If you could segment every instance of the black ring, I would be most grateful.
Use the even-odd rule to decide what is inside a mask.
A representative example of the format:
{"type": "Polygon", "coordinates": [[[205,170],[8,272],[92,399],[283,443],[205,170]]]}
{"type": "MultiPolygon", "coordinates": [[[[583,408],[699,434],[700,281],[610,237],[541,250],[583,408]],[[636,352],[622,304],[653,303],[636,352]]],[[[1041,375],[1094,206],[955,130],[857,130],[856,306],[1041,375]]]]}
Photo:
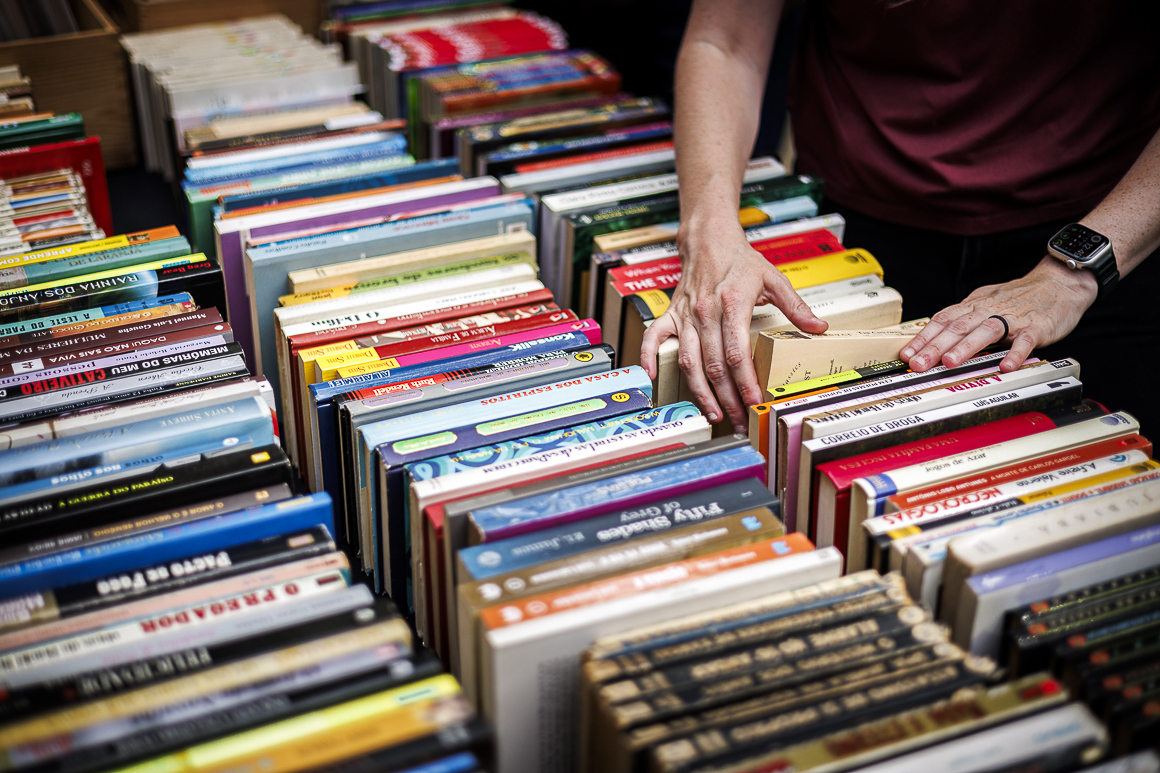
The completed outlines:
{"type": "Polygon", "coordinates": [[[1004,328],[1004,333],[1000,341],[1002,341],[1009,337],[1010,332],[1008,323],[1005,318],[999,315],[992,315],[987,319],[995,319],[999,320],[1002,324],[1004,328]]]}

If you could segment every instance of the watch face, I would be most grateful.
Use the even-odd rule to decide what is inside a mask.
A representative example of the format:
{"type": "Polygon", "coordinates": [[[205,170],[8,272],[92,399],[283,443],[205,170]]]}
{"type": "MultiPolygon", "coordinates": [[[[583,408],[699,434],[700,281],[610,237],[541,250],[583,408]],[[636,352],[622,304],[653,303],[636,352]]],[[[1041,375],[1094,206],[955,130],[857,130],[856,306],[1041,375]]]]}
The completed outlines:
{"type": "Polygon", "coordinates": [[[1093,258],[1096,253],[1107,246],[1107,238],[1091,229],[1079,224],[1074,223],[1067,226],[1051,238],[1050,245],[1055,252],[1082,264],[1093,258]]]}

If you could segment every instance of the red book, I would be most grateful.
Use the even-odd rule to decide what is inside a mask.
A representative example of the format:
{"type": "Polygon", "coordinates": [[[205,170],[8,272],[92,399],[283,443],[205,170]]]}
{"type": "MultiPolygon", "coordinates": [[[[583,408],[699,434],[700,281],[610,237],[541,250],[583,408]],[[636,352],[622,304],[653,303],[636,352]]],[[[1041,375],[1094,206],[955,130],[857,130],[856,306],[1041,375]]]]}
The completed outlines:
{"type": "Polygon", "coordinates": [[[552,50],[561,50],[567,47],[567,36],[559,25],[535,14],[527,13],[515,17],[487,20],[402,32],[383,37],[378,44],[389,53],[388,69],[396,72],[535,53],[552,50]]]}
{"type": "Polygon", "coordinates": [[[43,145],[18,147],[0,151],[0,179],[47,172],[63,168],[70,168],[80,176],[84,185],[89,209],[95,223],[108,236],[115,235],[99,137],[81,139],[43,145]]]}
{"type": "MultiPolygon", "coordinates": [[[[425,590],[424,598],[415,597],[415,605],[425,604],[428,621],[423,632],[443,662],[445,667],[450,668],[449,658],[450,646],[448,616],[456,601],[447,582],[446,550],[443,530],[445,508],[459,499],[455,499],[425,507],[423,513],[423,542],[421,549],[424,560],[421,568],[425,590]]],[[[577,473],[685,447],[685,443],[675,443],[569,469],[568,474],[577,473]]],[[[502,483],[488,489],[473,492],[468,496],[475,497],[509,487],[509,483],[502,483]]],[[[537,478],[521,481],[519,485],[529,484],[551,479],[558,475],[548,475],[537,478]]]]}
{"type": "Polygon", "coordinates": [[[681,263],[679,257],[674,256],[632,265],[624,265],[610,269],[609,274],[613,282],[629,281],[641,279],[646,277],[681,270],[681,263]]]}
{"type": "Polygon", "coordinates": [[[772,264],[801,260],[831,253],[844,251],[845,247],[841,244],[831,231],[827,229],[818,230],[752,242],[751,246],[766,257],[772,264]]]}
{"type": "Polygon", "coordinates": [[[811,538],[816,532],[816,526],[820,518],[832,518],[834,525],[834,545],[845,554],[848,544],[849,533],[850,489],[856,479],[985,447],[1050,430],[1069,423],[1067,414],[1052,416],[1036,411],[932,437],[825,463],[818,466],[813,481],[815,506],[810,519],[811,538]]]}
{"type": "Polygon", "coordinates": [[[570,310],[564,310],[500,322],[467,327],[434,335],[423,336],[401,341],[397,340],[388,340],[375,344],[370,341],[375,338],[384,338],[384,336],[375,336],[359,340],[360,348],[374,348],[382,360],[414,353],[439,349],[446,347],[478,340],[502,336],[539,329],[558,324],[578,321],[577,315],[570,310]],[[364,341],[367,345],[361,346],[364,341]]]}
{"type": "Polygon", "coordinates": [[[1152,456],[1152,443],[1138,433],[1123,437],[1104,440],[1084,446],[1057,452],[975,475],[968,476],[925,488],[896,494],[887,498],[885,508],[887,512],[896,512],[967,493],[981,490],[1010,481],[1017,480],[1133,450],[1138,450],[1152,456]]]}

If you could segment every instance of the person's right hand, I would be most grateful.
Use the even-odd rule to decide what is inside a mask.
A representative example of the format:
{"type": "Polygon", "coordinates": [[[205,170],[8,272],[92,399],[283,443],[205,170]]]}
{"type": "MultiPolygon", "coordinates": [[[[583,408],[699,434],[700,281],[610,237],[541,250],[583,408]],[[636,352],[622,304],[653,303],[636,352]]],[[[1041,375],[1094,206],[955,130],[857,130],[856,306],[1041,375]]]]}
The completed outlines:
{"type": "Polygon", "coordinates": [[[661,343],[673,335],[679,339],[679,363],[697,404],[713,424],[727,417],[737,432],[748,432],[747,407],[764,401],[753,364],[750,337],[750,325],[754,306],[773,304],[798,328],[809,333],[824,333],[828,324],[816,317],[792,287],[788,279],[766,261],[762,255],[750,247],[739,224],[735,221],[680,230],[678,241],[683,271],[667,312],[647,329],[642,343],[641,363],[652,379],[656,378],[656,356],[661,343]]]}

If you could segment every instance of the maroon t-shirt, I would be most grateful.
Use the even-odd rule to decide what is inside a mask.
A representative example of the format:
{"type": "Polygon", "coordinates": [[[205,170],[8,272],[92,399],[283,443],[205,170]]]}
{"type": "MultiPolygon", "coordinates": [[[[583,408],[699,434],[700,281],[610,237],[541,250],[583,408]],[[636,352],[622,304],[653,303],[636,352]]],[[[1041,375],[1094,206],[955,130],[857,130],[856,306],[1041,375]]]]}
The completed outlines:
{"type": "Polygon", "coordinates": [[[822,176],[829,196],[837,203],[887,221],[962,235],[992,233],[1086,213],[1118,182],[1160,126],[1160,3],[1153,0],[914,0],[892,4],[883,0],[813,0],[802,27],[789,100],[799,158],[796,171],[822,176]]]}

